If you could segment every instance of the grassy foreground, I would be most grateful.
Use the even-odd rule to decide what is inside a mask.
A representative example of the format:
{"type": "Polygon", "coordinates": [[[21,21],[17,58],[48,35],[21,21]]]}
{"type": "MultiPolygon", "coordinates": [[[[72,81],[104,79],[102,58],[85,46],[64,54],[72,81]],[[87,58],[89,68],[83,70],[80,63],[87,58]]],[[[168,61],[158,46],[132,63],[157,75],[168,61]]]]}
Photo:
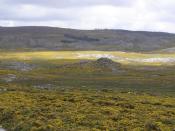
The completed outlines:
{"type": "MultiPolygon", "coordinates": [[[[142,64],[138,66],[131,64],[126,64],[122,65],[117,73],[112,73],[105,70],[100,70],[90,66],[82,67],[81,64],[74,64],[80,62],[86,58],[74,57],[74,53],[66,52],[12,52],[1,52],[0,61],[0,127],[1,127],[7,130],[24,131],[57,131],[61,130],[66,131],[93,131],[109,130],[120,131],[173,131],[175,127],[175,83],[174,78],[175,74],[175,70],[174,66],[169,67],[165,66],[155,66],[155,67],[145,66],[142,64]],[[64,65],[74,65],[72,66],[66,66],[64,65]],[[67,59],[62,59],[63,56],[67,59]]],[[[143,55],[143,57],[140,56],[141,54],[134,55],[128,54],[127,57],[139,57],[143,58],[150,54],[143,55]]],[[[96,57],[88,57],[92,60],[96,59],[96,57]]],[[[86,54],[86,52],[81,53],[86,54]]]]}
{"type": "Polygon", "coordinates": [[[8,130],[23,131],[54,131],[59,130],[86,131],[98,131],[102,130],[125,131],[173,131],[175,128],[175,98],[170,97],[154,96],[147,94],[143,93],[127,92],[121,92],[109,90],[89,90],[74,88],[76,89],[61,89],[54,91],[31,90],[21,91],[16,90],[0,93],[0,122],[1,126],[8,130]]]}

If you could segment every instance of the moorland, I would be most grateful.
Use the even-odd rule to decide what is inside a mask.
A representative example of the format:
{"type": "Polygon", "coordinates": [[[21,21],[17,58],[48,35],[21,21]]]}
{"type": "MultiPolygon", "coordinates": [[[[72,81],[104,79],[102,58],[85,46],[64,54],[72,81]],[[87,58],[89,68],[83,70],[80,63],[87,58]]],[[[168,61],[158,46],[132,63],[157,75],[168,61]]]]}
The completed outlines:
{"type": "MultiPolygon", "coordinates": [[[[107,45],[100,44],[99,49],[91,46],[94,50],[80,49],[74,49],[70,51],[70,47],[76,43],[81,44],[87,44],[85,47],[91,47],[87,43],[97,42],[97,37],[93,36],[93,40],[90,36],[86,37],[75,37],[68,35],[65,36],[72,40],[75,39],[79,42],[70,42],[65,47],[67,51],[62,51],[64,47],[57,48],[57,50],[52,50],[54,38],[60,35],[55,28],[54,36],[50,31],[51,36],[43,37],[43,42],[48,44],[41,45],[41,34],[34,30],[34,27],[22,27],[18,28],[4,28],[1,30],[0,43],[1,48],[0,57],[0,128],[7,130],[22,131],[57,131],[61,130],[66,131],[93,131],[109,130],[120,131],[173,131],[175,128],[175,83],[174,79],[175,73],[175,54],[173,53],[174,47],[174,35],[165,33],[135,32],[126,31],[126,36],[132,37],[128,43],[126,37],[119,37],[115,31],[95,31],[99,38],[104,38],[103,32],[113,32],[112,38],[123,38],[123,43],[128,45],[133,37],[141,39],[158,40],[155,44],[143,40],[143,45],[136,42],[139,46],[132,45],[132,48],[128,48],[117,49],[120,47],[116,43],[111,47],[107,45]],[[45,41],[52,38],[50,45],[45,41]],[[25,37],[18,38],[22,33],[25,37]],[[145,42],[150,43],[144,47],[145,42]],[[26,38],[27,42],[23,41],[23,38],[26,38]],[[24,42],[23,46],[20,48],[21,43],[24,42]],[[31,36],[33,31],[35,35],[31,36]],[[130,34],[138,34],[133,36],[130,34]]],[[[47,32],[49,28],[44,28],[42,32],[47,32]]],[[[90,31],[85,35],[93,35],[90,31]]],[[[66,32],[62,28],[61,32],[66,32]]],[[[118,31],[123,33],[124,31],[118,31]]]]}

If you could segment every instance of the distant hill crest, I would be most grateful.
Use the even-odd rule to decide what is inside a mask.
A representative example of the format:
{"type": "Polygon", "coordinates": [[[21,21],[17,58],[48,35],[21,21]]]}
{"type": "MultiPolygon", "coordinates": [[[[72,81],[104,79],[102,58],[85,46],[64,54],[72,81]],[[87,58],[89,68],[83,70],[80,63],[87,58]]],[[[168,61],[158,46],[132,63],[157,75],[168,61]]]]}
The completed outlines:
{"type": "Polygon", "coordinates": [[[103,30],[79,30],[60,28],[50,27],[30,26],[27,27],[0,27],[0,49],[4,49],[13,50],[17,49],[40,50],[90,50],[113,51],[122,51],[143,52],[147,52],[166,49],[170,49],[175,47],[175,34],[156,32],[132,31],[122,30],[111,30],[107,29],[103,30]]]}

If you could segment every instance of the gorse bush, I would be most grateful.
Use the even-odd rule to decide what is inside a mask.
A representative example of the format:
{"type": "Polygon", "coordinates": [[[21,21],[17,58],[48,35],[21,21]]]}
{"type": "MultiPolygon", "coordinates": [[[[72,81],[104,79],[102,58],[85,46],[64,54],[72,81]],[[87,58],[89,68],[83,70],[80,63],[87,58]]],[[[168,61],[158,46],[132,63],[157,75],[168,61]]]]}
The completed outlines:
{"type": "Polygon", "coordinates": [[[0,118],[0,125],[4,128],[8,130],[25,131],[29,130],[38,131],[74,130],[106,130],[131,131],[129,130],[140,131],[144,130],[147,131],[172,131],[175,127],[175,110],[174,106],[168,107],[163,104],[169,102],[167,103],[174,105],[175,98],[171,97],[157,96],[152,96],[148,94],[124,93],[117,91],[112,91],[106,92],[98,90],[73,88],[64,90],[66,89],[49,90],[36,90],[34,87],[30,92],[26,91],[18,91],[16,88],[16,91],[7,91],[0,94],[0,103],[1,107],[0,118]],[[162,104],[150,104],[156,102],[162,102],[162,104]],[[148,102],[142,102],[146,100],[148,102]]]}

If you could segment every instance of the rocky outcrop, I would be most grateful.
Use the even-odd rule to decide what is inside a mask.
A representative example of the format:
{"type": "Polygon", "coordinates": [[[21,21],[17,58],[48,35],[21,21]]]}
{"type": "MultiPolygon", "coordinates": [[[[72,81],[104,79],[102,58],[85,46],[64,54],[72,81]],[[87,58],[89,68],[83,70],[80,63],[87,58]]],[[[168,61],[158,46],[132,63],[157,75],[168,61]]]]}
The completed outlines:
{"type": "Polygon", "coordinates": [[[76,62],[78,63],[68,64],[64,65],[59,67],[60,70],[63,71],[68,72],[72,72],[72,71],[77,73],[78,72],[85,72],[83,73],[90,72],[99,73],[106,72],[110,72],[115,73],[120,71],[121,69],[121,64],[113,61],[111,59],[107,58],[101,58],[94,61],[89,61],[91,60],[76,62]]]}
{"type": "Polygon", "coordinates": [[[110,71],[115,72],[119,70],[121,66],[121,64],[117,62],[115,62],[108,58],[100,58],[96,60],[93,64],[95,64],[96,68],[100,68],[102,72],[104,70],[105,71],[106,70],[110,71]]]}

